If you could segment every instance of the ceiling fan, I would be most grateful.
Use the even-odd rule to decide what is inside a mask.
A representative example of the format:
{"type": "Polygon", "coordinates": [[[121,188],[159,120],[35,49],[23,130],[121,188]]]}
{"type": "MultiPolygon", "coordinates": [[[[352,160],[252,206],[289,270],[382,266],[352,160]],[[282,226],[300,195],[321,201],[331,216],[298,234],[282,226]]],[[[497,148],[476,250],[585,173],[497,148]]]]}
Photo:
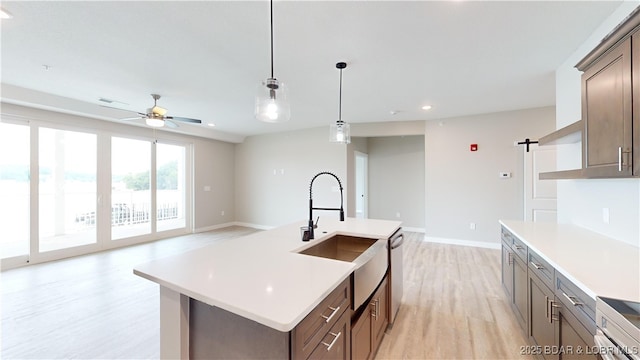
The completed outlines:
{"type": "Polygon", "coordinates": [[[167,111],[168,110],[157,105],[157,101],[162,97],[157,94],[150,94],[154,100],[154,104],[153,107],[149,108],[146,113],[138,112],[139,116],[119,119],[125,121],[144,119],[147,125],[154,127],[161,127],[165,126],[173,128],[177,128],[179,126],[171,120],[190,123],[201,124],[201,120],[183,117],[166,116],[167,111]]]}

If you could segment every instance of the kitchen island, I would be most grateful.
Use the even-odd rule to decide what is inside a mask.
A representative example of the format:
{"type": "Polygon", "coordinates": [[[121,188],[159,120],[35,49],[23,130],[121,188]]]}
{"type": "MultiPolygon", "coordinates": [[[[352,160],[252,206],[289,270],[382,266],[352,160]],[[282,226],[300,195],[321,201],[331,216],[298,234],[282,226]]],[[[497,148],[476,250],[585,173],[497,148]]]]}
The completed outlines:
{"type": "Polygon", "coordinates": [[[160,284],[161,358],[189,358],[190,302],[194,300],[282,333],[290,332],[319,304],[351,275],[357,266],[353,263],[306,255],[298,253],[334,235],[355,236],[387,240],[402,224],[397,221],[346,218],[345,222],[324,218],[315,231],[317,239],[306,242],[301,241],[300,227],[307,224],[303,221],[240,238],[227,240],[179,255],[161,259],[137,266],[134,270],[135,274],[160,284]]]}

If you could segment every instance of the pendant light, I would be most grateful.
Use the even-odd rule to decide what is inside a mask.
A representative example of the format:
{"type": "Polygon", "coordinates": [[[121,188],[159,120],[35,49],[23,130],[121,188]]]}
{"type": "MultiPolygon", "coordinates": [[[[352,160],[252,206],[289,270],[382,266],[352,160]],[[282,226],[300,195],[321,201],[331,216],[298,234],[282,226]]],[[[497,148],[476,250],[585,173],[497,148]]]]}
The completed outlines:
{"type": "Polygon", "coordinates": [[[270,26],[271,76],[259,84],[255,104],[255,116],[258,120],[269,123],[276,123],[288,121],[290,117],[290,107],[287,98],[287,90],[285,84],[279,81],[274,77],[273,44],[273,0],[270,0],[270,26]]]}
{"type": "Polygon", "coordinates": [[[345,62],[338,62],[335,67],[340,70],[339,101],[339,117],[336,124],[330,124],[330,142],[349,144],[350,142],[350,125],[342,120],[341,114],[342,96],[342,70],[348,66],[345,62]]]}

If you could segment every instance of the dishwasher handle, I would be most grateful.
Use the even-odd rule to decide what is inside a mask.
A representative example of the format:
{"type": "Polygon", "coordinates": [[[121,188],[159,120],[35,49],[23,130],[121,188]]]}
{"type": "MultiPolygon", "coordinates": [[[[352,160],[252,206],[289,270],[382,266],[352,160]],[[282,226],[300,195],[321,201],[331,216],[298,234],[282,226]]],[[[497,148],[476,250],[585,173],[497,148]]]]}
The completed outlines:
{"type": "Polygon", "coordinates": [[[401,246],[404,241],[404,234],[401,233],[396,237],[393,239],[390,245],[391,249],[392,250],[396,249],[401,246]]]}

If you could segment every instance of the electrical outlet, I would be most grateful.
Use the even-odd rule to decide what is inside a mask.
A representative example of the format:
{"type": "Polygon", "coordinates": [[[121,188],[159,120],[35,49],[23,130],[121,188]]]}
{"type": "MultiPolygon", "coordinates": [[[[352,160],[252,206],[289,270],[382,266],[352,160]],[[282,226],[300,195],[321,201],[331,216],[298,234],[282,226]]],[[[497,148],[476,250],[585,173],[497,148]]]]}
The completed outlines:
{"type": "Polygon", "coordinates": [[[397,212],[396,215],[397,218],[400,218],[401,217],[400,212],[397,212]]]}
{"type": "Polygon", "coordinates": [[[225,216],[225,211],[223,211],[225,210],[221,211],[221,216],[225,216]]]}
{"type": "Polygon", "coordinates": [[[605,224],[609,224],[610,222],[610,215],[609,208],[603,208],[602,211],[602,219],[605,224]]]}
{"type": "Polygon", "coordinates": [[[476,230],[476,224],[473,222],[471,222],[469,226],[470,230],[476,230]]]}

